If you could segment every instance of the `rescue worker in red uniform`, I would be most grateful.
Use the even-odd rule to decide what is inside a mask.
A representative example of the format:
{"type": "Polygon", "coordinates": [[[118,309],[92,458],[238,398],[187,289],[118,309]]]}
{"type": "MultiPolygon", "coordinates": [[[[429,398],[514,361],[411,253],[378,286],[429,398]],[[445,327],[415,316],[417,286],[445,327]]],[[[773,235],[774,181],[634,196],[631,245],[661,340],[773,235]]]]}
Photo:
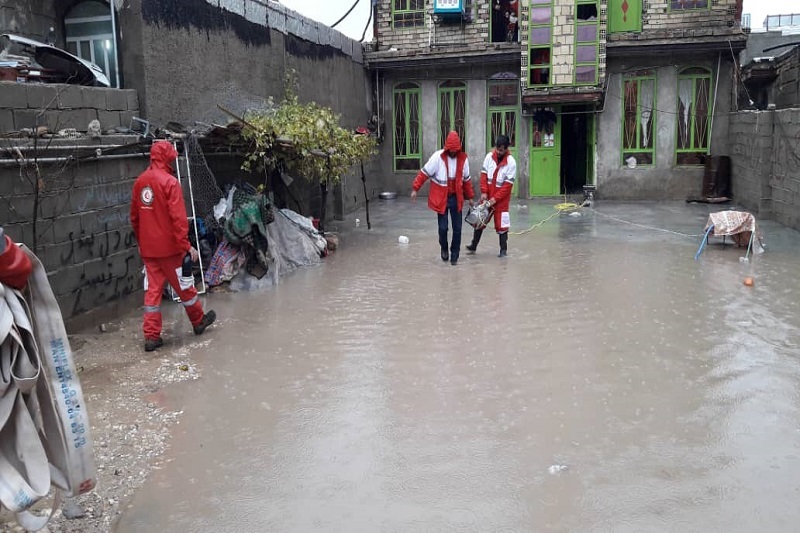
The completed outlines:
{"type": "Polygon", "coordinates": [[[463,219],[461,215],[465,198],[472,204],[474,192],[470,176],[468,156],[462,149],[461,143],[457,132],[451,131],[447,137],[444,149],[434,153],[415,178],[412,187],[411,200],[415,203],[418,192],[427,180],[431,180],[428,202],[428,207],[438,214],[439,239],[442,261],[450,261],[452,265],[456,265],[459,257],[463,219]],[[451,219],[453,230],[452,243],[448,251],[448,213],[451,219]]]}
{"type": "MultiPolygon", "coordinates": [[[[507,257],[508,235],[510,224],[509,206],[514,182],[516,178],[516,161],[508,150],[510,139],[504,135],[499,135],[496,140],[494,150],[487,155],[484,161],[480,177],[481,200],[489,203],[494,209],[494,221],[495,229],[499,235],[500,250],[499,257],[507,257]]],[[[469,253],[475,254],[484,229],[475,229],[471,244],[466,247],[469,253]]]]}
{"type": "Polygon", "coordinates": [[[5,235],[2,227],[0,227],[0,283],[21,291],[25,286],[32,271],[32,264],[29,258],[22,249],[13,242],[10,237],[5,235]]]}
{"type": "Polygon", "coordinates": [[[193,262],[198,260],[198,253],[190,244],[188,237],[188,223],[184,199],[180,183],[171,173],[178,155],[171,142],[159,141],[151,146],[151,165],[136,180],[133,188],[130,219],[145,268],[148,284],[145,296],[144,323],[145,351],[153,351],[162,345],[162,317],[160,309],[164,283],[168,282],[179,296],[196,335],[202,334],[216,319],[215,311],[204,312],[195,287],[182,289],[177,275],[186,254],[190,254],[193,262]]]}

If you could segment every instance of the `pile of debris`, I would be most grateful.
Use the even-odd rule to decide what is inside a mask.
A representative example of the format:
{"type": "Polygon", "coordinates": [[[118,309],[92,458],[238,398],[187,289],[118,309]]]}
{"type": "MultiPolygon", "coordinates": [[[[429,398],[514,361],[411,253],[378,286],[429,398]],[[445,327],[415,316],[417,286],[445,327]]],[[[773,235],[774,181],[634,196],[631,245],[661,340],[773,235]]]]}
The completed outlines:
{"type": "Polygon", "coordinates": [[[263,183],[257,187],[244,180],[223,180],[224,190],[208,165],[200,141],[205,139],[190,133],[181,140],[183,154],[177,168],[190,218],[190,241],[200,254],[200,261],[194,271],[204,287],[213,288],[229,283],[232,290],[248,290],[278,283],[280,277],[298,268],[316,265],[337,246],[337,236],[320,232],[314,219],[304,217],[293,210],[276,208],[263,183]]]}
{"type": "Polygon", "coordinates": [[[268,276],[264,283],[275,284],[280,277],[298,268],[316,265],[336,247],[336,236],[322,234],[313,224],[313,220],[288,209],[275,209],[265,194],[246,182],[228,186],[226,194],[214,208],[213,214],[197,221],[198,231],[197,240],[192,236],[192,242],[200,252],[203,264],[208,266],[203,276],[207,287],[217,287],[238,277],[249,276],[259,281],[268,276]]]}

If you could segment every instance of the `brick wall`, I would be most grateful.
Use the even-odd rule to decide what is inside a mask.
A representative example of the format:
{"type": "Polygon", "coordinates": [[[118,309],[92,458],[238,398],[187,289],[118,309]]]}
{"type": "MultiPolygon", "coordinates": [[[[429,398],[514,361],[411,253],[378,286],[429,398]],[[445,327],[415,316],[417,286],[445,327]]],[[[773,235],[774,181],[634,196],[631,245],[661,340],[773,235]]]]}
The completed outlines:
{"type": "Polygon", "coordinates": [[[608,37],[610,41],[686,38],[736,34],[742,34],[736,14],[737,0],[708,0],[711,4],[709,9],[686,10],[670,10],[670,0],[644,0],[642,6],[642,33],[626,32],[616,33],[608,37]]]}
{"type": "MultiPolygon", "coordinates": [[[[431,15],[433,15],[433,4],[431,0],[426,0],[426,15],[423,26],[411,28],[394,29],[392,21],[392,7],[393,0],[378,0],[377,35],[380,52],[393,48],[400,50],[425,49],[429,48],[429,34],[433,40],[431,33],[431,15]]],[[[491,0],[470,0],[468,17],[463,23],[441,22],[435,26],[435,43],[439,45],[477,45],[489,43],[490,15],[491,0]]]]}
{"type": "Polygon", "coordinates": [[[139,114],[139,103],[136,91],[87,87],[71,85],[0,82],[0,134],[38,126],[48,126],[52,132],[67,128],[74,128],[82,132],[86,131],[90,121],[98,119],[104,131],[120,126],[129,127],[132,117],[139,114]]]}
{"type": "Polygon", "coordinates": [[[743,111],[731,114],[729,143],[732,161],[734,199],[761,217],[770,217],[792,228],[800,229],[800,108],[775,111],[743,111]]]}
{"type": "MultiPolygon", "coordinates": [[[[119,299],[141,288],[141,265],[128,217],[132,185],[135,178],[149,163],[144,153],[125,158],[118,158],[67,165],[62,172],[63,163],[42,164],[41,211],[36,223],[37,233],[36,253],[43,262],[66,320],[119,299]]],[[[4,229],[11,238],[33,248],[34,196],[28,174],[17,166],[0,166],[0,215],[4,229]]],[[[137,141],[135,137],[108,137],[103,143],[125,144],[137,141]]],[[[61,141],[57,149],[62,153],[69,152],[70,143],[61,141]]],[[[73,142],[87,144],[86,139],[73,142]]],[[[51,157],[42,152],[39,157],[51,157]]]]}

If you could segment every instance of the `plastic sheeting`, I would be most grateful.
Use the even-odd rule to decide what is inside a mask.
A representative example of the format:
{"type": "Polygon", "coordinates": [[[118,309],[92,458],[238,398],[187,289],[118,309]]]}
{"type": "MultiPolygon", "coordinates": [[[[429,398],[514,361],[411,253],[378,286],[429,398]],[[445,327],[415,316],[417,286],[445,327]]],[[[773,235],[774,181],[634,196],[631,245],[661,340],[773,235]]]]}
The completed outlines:
{"type": "Polygon", "coordinates": [[[255,291],[269,287],[278,283],[280,278],[292,272],[301,267],[315,266],[321,263],[321,256],[327,245],[323,236],[313,226],[310,219],[301,216],[289,210],[284,209],[277,212],[274,221],[266,227],[267,233],[269,262],[268,273],[260,280],[241,271],[231,282],[230,289],[237,292],[244,291],[255,291]]]}

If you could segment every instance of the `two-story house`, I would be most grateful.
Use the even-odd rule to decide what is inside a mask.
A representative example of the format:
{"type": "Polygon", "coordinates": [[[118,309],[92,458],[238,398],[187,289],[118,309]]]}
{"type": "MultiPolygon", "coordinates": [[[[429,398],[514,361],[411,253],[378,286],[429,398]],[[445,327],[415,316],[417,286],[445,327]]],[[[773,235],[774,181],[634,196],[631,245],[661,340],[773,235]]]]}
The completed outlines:
{"type": "Polygon", "coordinates": [[[376,0],[376,36],[366,60],[373,73],[387,141],[382,145],[383,169],[401,191],[410,189],[411,175],[441,143],[448,129],[459,130],[475,170],[498,133],[510,135],[519,170],[516,194],[521,197],[548,196],[579,192],[586,186],[596,186],[601,196],[623,198],[679,198],[699,193],[706,154],[725,155],[728,115],[732,108],[737,73],[734,58],[745,45],[746,35],[740,28],[742,0],[442,0],[376,0]]]}

